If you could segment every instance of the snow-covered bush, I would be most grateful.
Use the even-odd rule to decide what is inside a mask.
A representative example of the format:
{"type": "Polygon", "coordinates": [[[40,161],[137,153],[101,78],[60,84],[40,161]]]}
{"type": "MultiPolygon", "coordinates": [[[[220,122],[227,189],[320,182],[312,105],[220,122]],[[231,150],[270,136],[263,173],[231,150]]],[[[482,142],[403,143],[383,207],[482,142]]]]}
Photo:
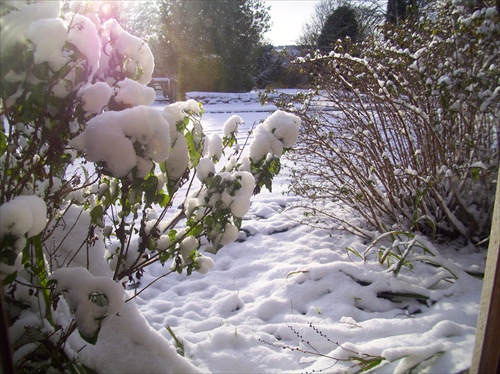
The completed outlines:
{"type": "MultiPolygon", "coordinates": [[[[388,27],[382,35],[349,50],[347,44],[339,43],[334,51],[326,55],[317,54],[300,59],[301,67],[310,75],[314,89],[294,99],[303,105],[300,115],[303,121],[299,149],[290,157],[300,166],[295,168],[292,186],[293,192],[314,200],[310,208],[318,221],[327,216],[341,222],[341,226],[366,237],[372,236],[359,223],[343,219],[339,210],[331,209],[331,204],[340,201],[357,212],[362,220],[380,232],[395,230],[415,230],[431,235],[443,235],[449,238],[461,236],[477,244],[488,236],[492,215],[496,176],[500,158],[500,86],[500,17],[493,3],[481,9],[471,10],[464,1],[437,1],[417,23],[395,28],[388,27]]],[[[281,106],[289,107],[285,100],[281,106]]]]}
{"type": "Polygon", "coordinates": [[[147,87],[154,67],[153,57],[147,44],[127,32],[113,19],[102,22],[99,14],[100,2],[70,2],[67,9],[58,1],[1,3],[1,86],[0,177],[2,184],[0,195],[0,276],[4,290],[13,358],[18,371],[80,371],[87,367],[100,372],[114,371],[183,372],[197,370],[187,361],[178,357],[160,336],[149,328],[123,285],[129,282],[137,283],[148,266],[158,261],[167,266],[166,272],[207,272],[214,264],[212,258],[201,254],[202,248],[215,253],[224,245],[236,240],[242,218],[248,210],[251,196],[264,185],[270,187],[272,178],[279,172],[280,157],[297,140],[300,118],[278,111],[257,127],[248,157],[235,144],[240,118],[234,115],[223,126],[223,135],[205,136],[200,122],[203,110],[200,104],[192,100],[168,105],[162,112],[151,106],[155,98],[154,90],[147,87]],[[215,168],[229,146],[236,148],[226,165],[215,168]],[[186,186],[181,197],[176,195],[182,186],[186,186]]]}

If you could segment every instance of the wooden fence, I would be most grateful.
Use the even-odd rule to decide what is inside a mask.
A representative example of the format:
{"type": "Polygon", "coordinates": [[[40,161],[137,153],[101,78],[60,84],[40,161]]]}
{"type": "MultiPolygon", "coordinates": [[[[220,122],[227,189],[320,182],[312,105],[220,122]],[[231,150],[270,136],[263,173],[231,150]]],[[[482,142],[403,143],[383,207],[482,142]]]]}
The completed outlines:
{"type": "Polygon", "coordinates": [[[491,232],[487,256],[485,275],[483,285],[480,309],[478,320],[475,345],[474,347],[471,370],[468,372],[472,374],[481,373],[500,373],[500,264],[499,260],[500,244],[500,171],[499,171],[491,232]]]}

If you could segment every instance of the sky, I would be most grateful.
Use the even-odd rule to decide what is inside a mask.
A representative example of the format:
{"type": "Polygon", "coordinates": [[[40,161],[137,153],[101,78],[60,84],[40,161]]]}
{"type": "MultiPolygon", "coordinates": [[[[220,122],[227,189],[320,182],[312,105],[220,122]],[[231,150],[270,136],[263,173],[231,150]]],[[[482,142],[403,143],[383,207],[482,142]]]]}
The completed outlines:
{"type": "Polygon", "coordinates": [[[301,33],[303,25],[306,21],[308,21],[313,13],[315,5],[321,1],[314,0],[265,0],[266,5],[271,7],[269,13],[271,17],[272,26],[270,31],[265,35],[274,46],[285,45],[291,45],[295,43],[301,33]]]}

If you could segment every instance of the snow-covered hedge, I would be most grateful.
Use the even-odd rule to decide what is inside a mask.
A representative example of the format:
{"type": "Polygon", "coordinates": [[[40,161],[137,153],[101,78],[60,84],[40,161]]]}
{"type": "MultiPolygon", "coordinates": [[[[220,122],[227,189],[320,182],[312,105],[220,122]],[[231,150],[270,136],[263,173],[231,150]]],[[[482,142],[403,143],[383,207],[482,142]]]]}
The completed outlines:
{"type": "MultiPolygon", "coordinates": [[[[338,44],[335,50],[327,55],[317,53],[298,60],[302,68],[310,74],[314,90],[295,99],[305,105],[300,114],[303,124],[299,149],[291,156],[299,166],[295,169],[292,187],[293,192],[310,198],[316,203],[309,206],[317,218],[337,219],[341,226],[366,237],[371,237],[358,223],[346,220],[328,206],[340,200],[358,213],[361,220],[380,232],[395,230],[415,230],[431,235],[443,235],[449,238],[461,236],[477,244],[488,237],[492,215],[496,176],[500,159],[500,86],[500,17],[493,3],[481,9],[471,9],[466,2],[443,0],[428,6],[418,22],[395,27],[387,26],[381,34],[361,45],[338,44]]],[[[288,107],[288,97],[282,105],[288,107]]]]}
{"type": "Polygon", "coordinates": [[[161,261],[167,272],[207,272],[214,265],[213,258],[200,254],[203,249],[215,253],[223,246],[236,240],[242,218],[248,210],[251,196],[265,186],[270,187],[272,179],[280,170],[280,156],[296,142],[301,121],[297,116],[279,111],[257,126],[246,157],[236,143],[236,135],[241,118],[233,116],[223,126],[223,134],[206,137],[201,126],[202,106],[193,100],[168,105],[162,112],[151,106],[155,98],[154,90],[145,86],[151,79],[154,63],[151,51],[145,42],[122,29],[116,20],[101,21],[98,2],[71,2],[45,1],[1,3],[1,86],[0,177],[2,184],[0,195],[0,276],[3,284],[13,358],[17,371],[81,371],[86,366],[99,372],[185,372],[198,370],[175,352],[159,334],[149,328],[135,305],[133,298],[122,286],[129,282],[137,284],[148,265],[161,261]],[[214,165],[224,158],[225,166],[214,165]],[[232,147],[230,158],[223,155],[232,147]]]}

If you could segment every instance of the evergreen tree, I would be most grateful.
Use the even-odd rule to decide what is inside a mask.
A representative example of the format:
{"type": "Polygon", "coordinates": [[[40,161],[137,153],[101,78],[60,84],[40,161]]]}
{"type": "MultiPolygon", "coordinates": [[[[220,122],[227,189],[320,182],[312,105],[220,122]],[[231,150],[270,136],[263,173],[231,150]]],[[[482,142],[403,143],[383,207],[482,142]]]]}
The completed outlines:
{"type": "Polygon", "coordinates": [[[361,41],[373,33],[376,27],[384,21],[385,17],[385,9],[382,12],[377,0],[365,0],[353,2],[348,0],[322,0],[314,6],[314,12],[309,20],[303,26],[302,32],[297,41],[297,45],[312,47],[318,46],[318,39],[329,15],[337,8],[343,6],[349,6],[355,13],[358,27],[357,42],[361,41]]]}
{"type": "Polygon", "coordinates": [[[349,36],[355,43],[358,35],[358,24],[356,18],[356,14],[353,8],[347,5],[343,5],[336,8],[328,17],[323,27],[318,39],[318,48],[328,48],[339,39],[344,39],[349,36]]]}

